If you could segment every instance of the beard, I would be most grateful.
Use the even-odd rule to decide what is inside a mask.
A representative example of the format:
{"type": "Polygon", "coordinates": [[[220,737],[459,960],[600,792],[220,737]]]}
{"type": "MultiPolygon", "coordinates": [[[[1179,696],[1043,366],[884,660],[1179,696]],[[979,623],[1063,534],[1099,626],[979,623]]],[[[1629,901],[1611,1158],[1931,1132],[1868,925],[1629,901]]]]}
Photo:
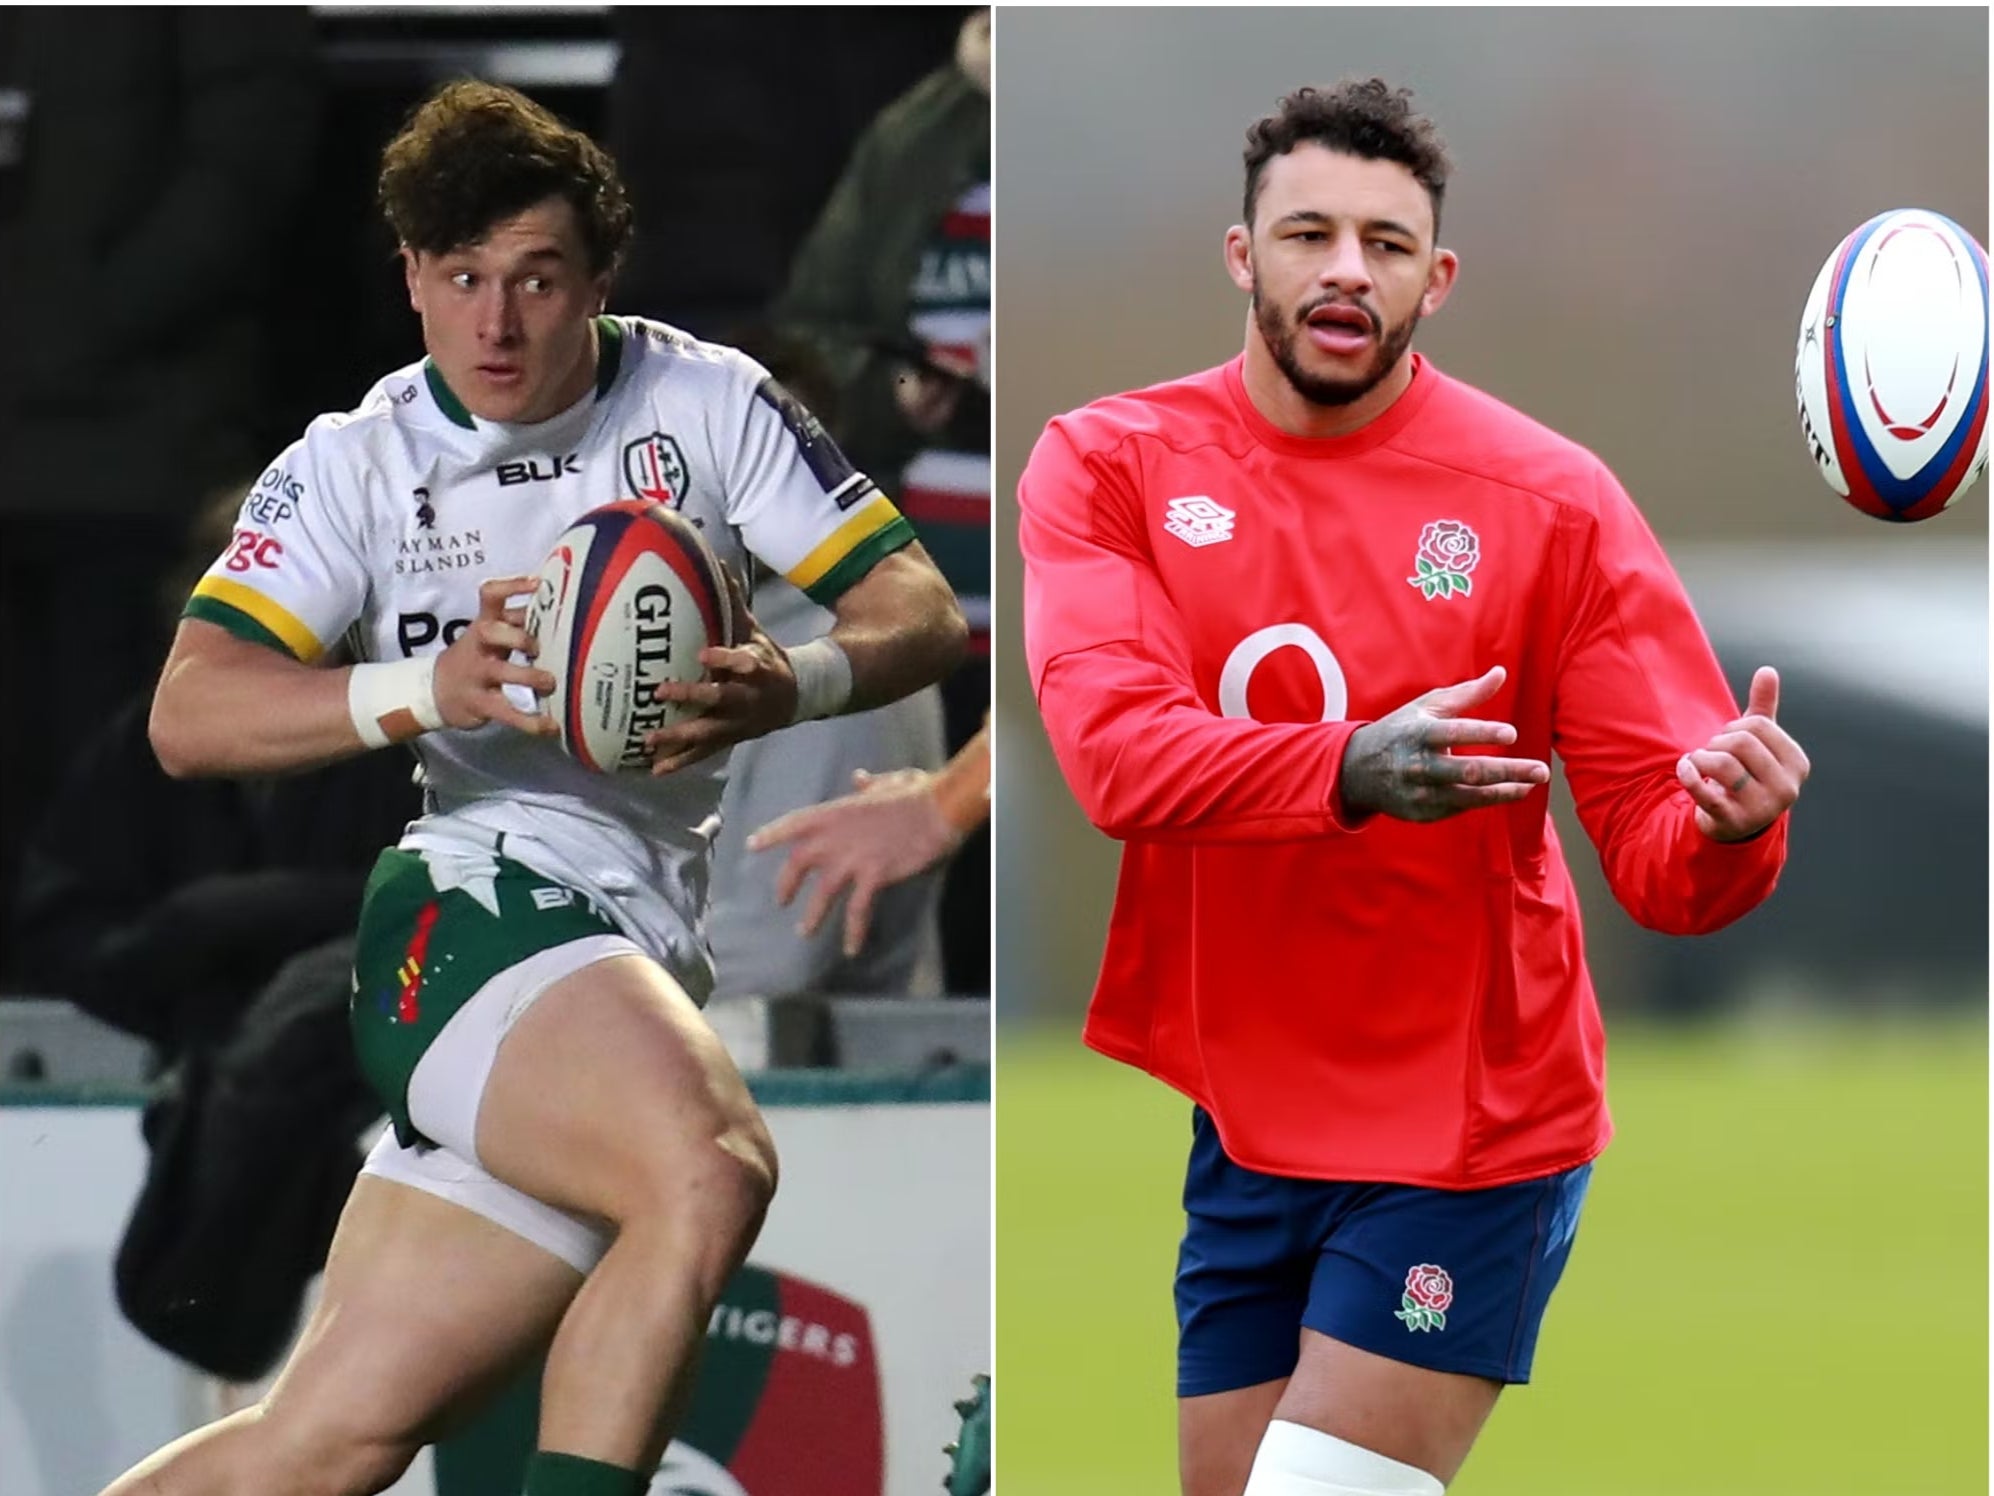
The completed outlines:
{"type": "Polygon", "coordinates": [[[1306,318],[1321,302],[1311,302],[1290,318],[1262,298],[1256,276],[1251,303],[1256,326],[1276,364],[1295,391],[1309,403],[1326,407],[1344,407],[1362,398],[1383,381],[1407,350],[1421,317],[1417,308],[1401,323],[1381,328],[1381,320],[1367,307],[1360,307],[1371,320],[1377,348],[1369,365],[1355,378],[1334,378],[1309,372],[1301,364],[1297,347],[1306,329],[1306,318]]]}

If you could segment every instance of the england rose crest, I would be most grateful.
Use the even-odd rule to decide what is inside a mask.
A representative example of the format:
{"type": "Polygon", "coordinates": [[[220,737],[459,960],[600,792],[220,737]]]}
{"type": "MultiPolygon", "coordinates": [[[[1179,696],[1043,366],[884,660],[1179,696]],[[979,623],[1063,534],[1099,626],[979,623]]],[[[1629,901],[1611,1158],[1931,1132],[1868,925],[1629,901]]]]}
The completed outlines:
{"type": "Polygon", "coordinates": [[[1474,531],[1462,522],[1451,520],[1434,520],[1424,525],[1416,559],[1416,574],[1406,579],[1409,584],[1419,588],[1426,599],[1445,598],[1456,592],[1469,595],[1472,591],[1471,573],[1479,562],[1479,540],[1474,531]]]}
{"type": "Polygon", "coordinates": [[[1402,1296],[1402,1308],[1393,1315],[1404,1321],[1409,1331],[1446,1330],[1445,1311],[1452,1305],[1454,1290],[1450,1275],[1438,1265],[1422,1264],[1409,1268],[1402,1296]]]}

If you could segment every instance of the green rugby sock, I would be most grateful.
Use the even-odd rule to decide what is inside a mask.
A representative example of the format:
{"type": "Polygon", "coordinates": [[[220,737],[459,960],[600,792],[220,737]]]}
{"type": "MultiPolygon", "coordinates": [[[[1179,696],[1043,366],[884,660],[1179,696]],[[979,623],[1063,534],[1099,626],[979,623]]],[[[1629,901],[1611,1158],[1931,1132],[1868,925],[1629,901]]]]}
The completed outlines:
{"type": "Polygon", "coordinates": [[[528,1466],[523,1496],[643,1496],[650,1481],[640,1472],[575,1455],[542,1451],[534,1454],[528,1466]]]}

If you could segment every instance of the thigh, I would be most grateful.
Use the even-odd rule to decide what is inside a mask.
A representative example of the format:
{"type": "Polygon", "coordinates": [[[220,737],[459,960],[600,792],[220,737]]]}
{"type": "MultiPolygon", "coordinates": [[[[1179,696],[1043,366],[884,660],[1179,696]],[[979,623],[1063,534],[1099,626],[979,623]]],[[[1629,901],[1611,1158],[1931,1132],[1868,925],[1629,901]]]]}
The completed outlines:
{"type": "Polygon", "coordinates": [[[1548,1178],[1480,1191],[1445,1191],[1396,1186],[1362,1186],[1326,1241],[1311,1284],[1297,1364],[1274,1416],[1326,1432],[1449,1482],[1464,1461],[1505,1384],[1527,1380],[1542,1313],[1569,1255],[1590,1166],[1548,1178]]]}
{"type": "Polygon", "coordinates": [[[1178,1406],[1179,1473],[1182,1496],[1240,1496],[1252,1467],[1258,1445],[1288,1382],[1283,1378],[1229,1391],[1180,1398],[1178,1406]]]}
{"type": "MultiPolygon", "coordinates": [[[[516,988],[509,1002],[530,1002],[536,993],[520,969],[583,942],[622,939],[620,930],[585,896],[495,851],[468,845],[461,848],[390,849],[381,855],[367,885],[357,936],[351,1023],[359,1066],[385,1107],[403,1146],[444,1141],[468,1156],[476,1156],[467,1139],[430,1137],[410,1116],[411,1080],[440,1041],[466,1007],[495,988],[516,988]]],[[[475,1112],[475,1095],[450,1112],[475,1112]]]]}
{"type": "Polygon", "coordinates": [[[610,1222],[557,1209],[494,1176],[474,1158],[447,1146],[426,1148],[401,1148],[391,1133],[383,1136],[364,1163],[364,1173],[427,1192],[509,1231],[561,1259],[585,1277],[594,1271],[613,1240],[614,1229],[610,1222]]]}
{"type": "Polygon", "coordinates": [[[1451,1191],[1391,1185],[1361,1187],[1324,1245],[1312,1278],[1303,1324],[1316,1332],[1381,1357],[1431,1370],[1515,1384],[1528,1381],[1541,1320],[1570,1254],[1590,1173],[1590,1165],[1546,1178],[1483,1190],[1451,1191]]]}
{"type": "Polygon", "coordinates": [[[485,1167],[499,1179],[562,1210],[622,1221],[657,1201],[660,1183],[710,1165],[713,1146],[750,1168],[773,1170],[773,1147],[739,1070],[683,989],[646,956],[621,956],[597,962],[551,985],[513,1025],[498,1051],[477,1116],[477,1152],[485,1167]]]}
{"type": "Polygon", "coordinates": [[[1177,1392],[1181,1399],[1193,1400],[1285,1379],[1295,1365],[1297,1338],[1326,1223],[1327,1199],[1336,1187],[1266,1175],[1243,1168],[1226,1156],[1209,1115],[1196,1109],[1184,1193],[1186,1224],[1174,1286],[1179,1331],[1177,1392]]]}
{"type": "Polygon", "coordinates": [[[265,1400],[266,1420],[319,1437],[331,1433],[373,1441],[426,1442],[477,1405],[549,1340],[583,1277],[552,1253],[437,1196],[371,1175],[360,1176],[346,1206],[327,1262],[320,1300],[284,1369],[265,1400]]]}
{"type": "Polygon", "coordinates": [[[1296,1369],[1284,1388],[1271,1416],[1316,1429],[1432,1475],[1444,1485],[1453,1480],[1495,1404],[1503,1384],[1483,1377],[1435,1371],[1374,1354],[1305,1328],[1296,1369]]]}

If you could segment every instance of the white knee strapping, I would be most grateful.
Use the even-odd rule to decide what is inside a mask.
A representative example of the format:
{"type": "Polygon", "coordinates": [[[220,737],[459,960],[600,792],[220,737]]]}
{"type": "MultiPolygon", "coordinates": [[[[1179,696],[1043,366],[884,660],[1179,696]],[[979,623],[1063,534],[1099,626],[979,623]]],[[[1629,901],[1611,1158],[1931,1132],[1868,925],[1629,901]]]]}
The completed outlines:
{"type": "Polygon", "coordinates": [[[1443,1496],[1443,1484],[1423,1471],[1304,1425],[1277,1420],[1270,1423],[1260,1444],[1243,1496],[1443,1496]]]}

